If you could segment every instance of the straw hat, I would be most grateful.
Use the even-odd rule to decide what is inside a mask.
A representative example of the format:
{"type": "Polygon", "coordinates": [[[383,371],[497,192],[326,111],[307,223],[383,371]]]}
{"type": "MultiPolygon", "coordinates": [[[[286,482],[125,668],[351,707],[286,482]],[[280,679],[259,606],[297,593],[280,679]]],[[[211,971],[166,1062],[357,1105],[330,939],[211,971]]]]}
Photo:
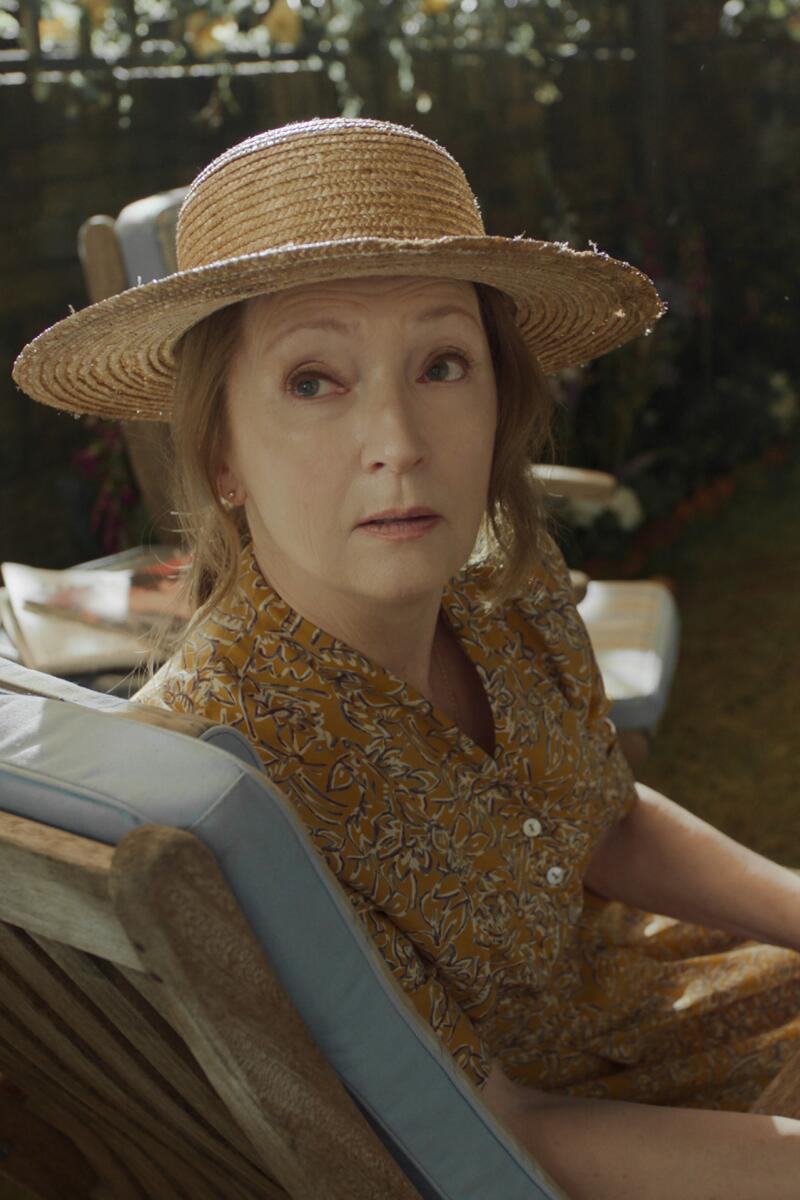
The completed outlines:
{"type": "Polygon", "coordinates": [[[515,300],[517,323],[545,372],[589,361],[646,331],[665,310],[650,280],[633,267],[595,251],[576,251],[564,244],[529,239],[486,236],[477,201],[459,164],[438,143],[405,126],[364,118],[314,119],[253,135],[217,157],[196,177],[181,206],[177,227],[177,272],[82,309],[47,329],[25,347],[14,364],[13,379],[30,397],[58,408],[112,418],[168,420],[177,341],[193,324],[220,308],[249,297],[320,281],[370,275],[432,276],[487,283],[515,300]]]}

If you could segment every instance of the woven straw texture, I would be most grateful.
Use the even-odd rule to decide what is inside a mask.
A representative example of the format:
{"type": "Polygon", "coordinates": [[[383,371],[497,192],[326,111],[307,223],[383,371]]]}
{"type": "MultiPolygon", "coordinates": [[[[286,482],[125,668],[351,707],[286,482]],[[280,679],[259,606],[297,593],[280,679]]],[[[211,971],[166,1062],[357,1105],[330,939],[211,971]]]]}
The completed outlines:
{"type": "Polygon", "coordinates": [[[517,323],[546,373],[585,362],[625,343],[653,325],[665,309],[649,279],[631,266],[596,251],[576,251],[560,243],[486,236],[477,201],[459,164],[438,143],[404,126],[362,118],[314,119],[258,134],[225,151],[197,175],[181,207],[176,234],[177,272],[87,307],[48,328],[24,348],[14,364],[13,379],[32,398],[55,407],[112,418],[168,420],[177,341],[193,324],[224,306],[257,295],[332,279],[396,275],[450,278],[489,284],[509,294],[515,302],[517,323]]]}

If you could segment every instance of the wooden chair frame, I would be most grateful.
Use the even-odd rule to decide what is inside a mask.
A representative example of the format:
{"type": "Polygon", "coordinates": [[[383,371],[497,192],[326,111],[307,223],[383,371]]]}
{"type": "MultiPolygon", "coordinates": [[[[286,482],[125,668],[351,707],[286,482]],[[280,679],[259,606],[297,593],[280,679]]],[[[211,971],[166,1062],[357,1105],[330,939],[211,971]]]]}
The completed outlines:
{"type": "Polygon", "coordinates": [[[313,1200],[419,1200],[419,1194],[383,1146],[318,1049],[274,973],[223,878],[211,850],[187,831],[152,824],[134,829],[113,847],[0,811],[0,1069],[14,1083],[0,1091],[0,1114],[16,1112],[23,1139],[0,1162],[0,1178],[15,1180],[44,1200],[313,1200]],[[52,1135],[37,1153],[24,1144],[24,1130],[40,1140],[45,1129],[52,1135]],[[46,1171],[51,1153],[62,1165],[55,1180],[46,1171]]]}
{"type": "MultiPolygon", "coordinates": [[[[172,452],[168,425],[162,422],[146,421],[119,421],[135,481],[141,494],[145,509],[151,518],[155,540],[167,545],[180,544],[180,535],[170,514],[171,502],[169,491],[169,464],[172,452]]],[[[78,232],[78,251],[90,303],[95,303],[124,291],[129,287],[125,266],[115,228],[115,218],[99,213],[84,221],[78,232]]]]}

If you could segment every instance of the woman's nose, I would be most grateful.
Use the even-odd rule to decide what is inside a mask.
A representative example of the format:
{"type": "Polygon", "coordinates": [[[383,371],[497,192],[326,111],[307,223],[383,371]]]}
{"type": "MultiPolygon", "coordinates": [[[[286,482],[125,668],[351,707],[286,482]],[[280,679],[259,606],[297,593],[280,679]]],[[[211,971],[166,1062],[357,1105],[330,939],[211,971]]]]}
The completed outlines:
{"type": "Polygon", "coordinates": [[[407,471],[423,457],[425,448],[424,435],[421,419],[421,398],[412,396],[410,387],[402,383],[391,383],[383,385],[379,395],[371,397],[364,410],[362,431],[365,466],[368,470],[378,465],[388,466],[398,472],[407,471]]]}

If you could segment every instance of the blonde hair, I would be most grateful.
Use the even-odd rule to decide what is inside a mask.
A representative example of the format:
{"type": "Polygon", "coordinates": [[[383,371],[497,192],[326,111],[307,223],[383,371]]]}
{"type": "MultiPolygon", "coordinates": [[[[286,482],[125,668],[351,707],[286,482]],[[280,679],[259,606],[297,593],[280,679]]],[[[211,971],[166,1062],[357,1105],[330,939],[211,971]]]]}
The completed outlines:
{"type": "MultiPolygon", "coordinates": [[[[183,543],[193,557],[184,585],[193,616],[177,639],[163,636],[152,647],[146,666],[151,676],[165,656],[176,653],[206,616],[230,595],[237,585],[241,550],[250,537],[243,506],[228,509],[218,495],[217,479],[223,448],[230,443],[225,388],[227,373],[241,335],[244,300],[213,313],[186,332],[175,349],[177,372],[174,386],[171,425],[173,454],[171,490],[183,543]]],[[[514,319],[514,301],[490,285],[475,284],[495,375],[498,400],[498,416],[486,508],[469,562],[486,564],[490,569],[479,584],[485,610],[491,611],[524,591],[549,524],[544,488],[531,469],[535,463],[554,461],[553,396],[535,357],[523,339],[514,319]]]]}

